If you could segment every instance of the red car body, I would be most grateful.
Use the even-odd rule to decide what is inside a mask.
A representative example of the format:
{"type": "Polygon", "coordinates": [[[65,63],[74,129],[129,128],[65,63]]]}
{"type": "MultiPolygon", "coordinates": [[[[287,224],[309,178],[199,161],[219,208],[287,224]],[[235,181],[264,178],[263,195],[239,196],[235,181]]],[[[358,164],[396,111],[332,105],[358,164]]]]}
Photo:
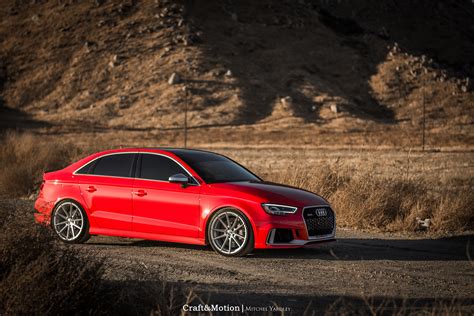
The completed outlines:
{"type": "MultiPolygon", "coordinates": [[[[301,189],[261,181],[247,182],[207,183],[178,155],[167,149],[128,148],[101,152],[87,157],[61,170],[44,174],[44,180],[35,204],[35,218],[38,223],[50,224],[51,214],[57,204],[64,200],[73,200],[83,208],[89,222],[89,235],[106,235],[202,245],[209,243],[206,236],[207,225],[212,214],[225,207],[230,207],[241,211],[249,220],[253,234],[255,248],[290,248],[301,247],[309,243],[335,240],[335,219],[327,201],[315,194],[301,189]],[[127,178],[81,174],[76,173],[80,168],[101,157],[117,153],[155,154],[165,156],[176,162],[187,171],[198,184],[183,186],[165,181],[157,181],[142,179],[136,176],[127,178]],[[315,233],[318,228],[303,210],[314,212],[317,207],[325,207],[332,213],[331,228],[320,234],[315,233]],[[295,213],[282,216],[269,214],[262,207],[262,203],[271,203],[298,207],[295,213]],[[280,240],[275,236],[282,230],[287,236],[280,240]]],[[[311,217],[316,218],[316,213],[311,213],[311,217]]]]}

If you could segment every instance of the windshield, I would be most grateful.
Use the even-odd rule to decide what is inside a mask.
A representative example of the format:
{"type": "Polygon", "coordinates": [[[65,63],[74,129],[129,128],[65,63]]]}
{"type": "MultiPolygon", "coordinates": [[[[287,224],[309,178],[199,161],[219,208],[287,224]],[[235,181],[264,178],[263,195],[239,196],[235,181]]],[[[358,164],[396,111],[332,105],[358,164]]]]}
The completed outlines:
{"type": "Polygon", "coordinates": [[[180,150],[173,150],[171,151],[184,161],[197,172],[200,177],[207,183],[231,182],[248,181],[260,181],[260,179],[249,171],[235,162],[223,156],[206,152],[180,150]]]}

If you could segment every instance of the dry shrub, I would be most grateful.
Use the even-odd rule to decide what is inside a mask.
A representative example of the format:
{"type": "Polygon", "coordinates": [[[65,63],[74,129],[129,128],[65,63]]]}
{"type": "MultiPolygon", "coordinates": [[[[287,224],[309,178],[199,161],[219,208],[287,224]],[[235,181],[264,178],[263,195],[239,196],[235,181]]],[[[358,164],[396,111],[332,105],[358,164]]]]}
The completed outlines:
{"type": "MultiPolygon", "coordinates": [[[[59,242],[51,230],[33,222],[30,202],[17,200],[9,202],[0,201],[0,315],[55,315],[86,314],[99,315],[103,314],[134,315],[146,315],[153,311],[157,315],[177,315],[186,299],[185,292],[178,286],[168,285],[156,276],[153,281],[129,280],[116,280],[116,275],[110,280],[105,269],[107,264],[106,259],[97,259],[101,257],[91,251],[59,242]]],[[[144,279],[150,277],[143,275],[144,279]]]]}
{"type": "Polygon", "coordinates": [[[474,193],[472,189],[472,183],[429,183],[420,178],[410,178],[405,175],[385,177],[368,172],[354,174],[346,168],[338,163],[323,165],[315,167],[309,165],[303,161],[296,161],[293,168],[280,172],[270,173],[270,180],[305,189],[319,194],[331,202],[336,211],[339,226],[356,228],[375,229],[389,231],[412,231],[419,228],[416,218],[430,218],[432,222],[431,231],[442,232],[456,232],[474,229],[474,215],[471,210],[474,202],[474,193]]]}
{"type": "Polygon", "coordinates": [[[18,197],[31,193],[40,183],[43,172],[61,169],[66,166],[77,156],[80,151],[78,148],[69,143],[63,143],[55,141],[43,141],[40,137],[29,134],[22,134],[11,132],[7,132],[2,139],[0,149],[0,196],[18,197]]]}
{"type": "Polygon", "coordinates": [[[97,310],[100,305],[96,293],[102,285],[101,279],[103,272],[103,262],[94,258],[89,254],[83,253],[79,254],[73,248],[62,245],[55,241],[50,230],[33,223],[29,207],[2,207],[3,218],[0,237],[0,314],[4,315],[33,314],[65,314],[76,313],[84,308],[90,311],[97,310]]]}
{"type": "Polygon", "coordinates": [[[474,194],[472,188],[462,188],[453,192],[454,191],[445,191],[437,201],[433,210],[433,218],[436,219],[433,224],[433,229],[442,232],[462,231],[473,230],[474,228],[474,214],[473,210],[474,200],[474,194]]]}

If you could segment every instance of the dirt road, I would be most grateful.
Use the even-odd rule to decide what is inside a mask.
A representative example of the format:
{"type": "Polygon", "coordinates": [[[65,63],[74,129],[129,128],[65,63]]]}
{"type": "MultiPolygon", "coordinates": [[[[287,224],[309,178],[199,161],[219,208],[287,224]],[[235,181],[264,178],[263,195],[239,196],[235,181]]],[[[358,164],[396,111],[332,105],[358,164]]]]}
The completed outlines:
{"type": "Polygon", "coordinates": [[[206,303],[237,304],[253,307],[265,307],[275,303],[298,314],[308,308],[320,312],[328,309],[333,303],[358,307],[367,305],[364,298],[373,297],[371,304],[395,304],[415,308],[426,305],[441,304],[456,299],[466,312],[474,312],[474,263],[469,261],[468,257],[474,258],[472,235],[439,239],[393,236],[385,234],[365,233],[339,229],[337,242],[321,245],[317,247],[293,250],[259,251],[245,258],[228,258],[217,255],[208,248],[150,241],[102,237],[93,237],[86,245],[77,246],[97,250],[97,255],[107,258],[108,276],[111,280],[135,280],[139,282],[152,282],[161,276],[170,283],[183,283],[197,291],[206,303]],[[472,244],[467,251],[469,238],[472,244]]]}

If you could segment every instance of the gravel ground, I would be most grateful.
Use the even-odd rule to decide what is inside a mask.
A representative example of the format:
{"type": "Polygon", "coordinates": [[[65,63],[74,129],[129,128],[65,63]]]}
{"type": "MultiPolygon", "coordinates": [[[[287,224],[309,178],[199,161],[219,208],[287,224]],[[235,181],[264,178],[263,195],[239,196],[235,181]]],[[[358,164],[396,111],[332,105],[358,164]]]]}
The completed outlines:
{"type": "Polygon", "coordinates": [[[349,230],[339,230],[337,242],[320,245],[316,247],[292,250],[274,250],[256,251],[246,258],[229,258],[217,255],[209,248],[160,242],[110,237],[94,237],[86,244],[77,247],[96,250],[98,256],[105,257],[108,267],[107,277],[115,281],[134,280],[138,282],[149,283],[159,278],[193,289],[205,303],[238,305],[247,308],[265,308],[275,304],[297,314],[307,309],[322,312],[332,307],[351,306],[355,308],[395,304],[417,309],[423,306],[451,304],[453,300],[468,314],[474,312],[474,263],[469,261],[469,256],[474,257],[472,248],[467,245],[472,235],[435,239],[417,236],[408,236],[361,232],[349,230]]]}

